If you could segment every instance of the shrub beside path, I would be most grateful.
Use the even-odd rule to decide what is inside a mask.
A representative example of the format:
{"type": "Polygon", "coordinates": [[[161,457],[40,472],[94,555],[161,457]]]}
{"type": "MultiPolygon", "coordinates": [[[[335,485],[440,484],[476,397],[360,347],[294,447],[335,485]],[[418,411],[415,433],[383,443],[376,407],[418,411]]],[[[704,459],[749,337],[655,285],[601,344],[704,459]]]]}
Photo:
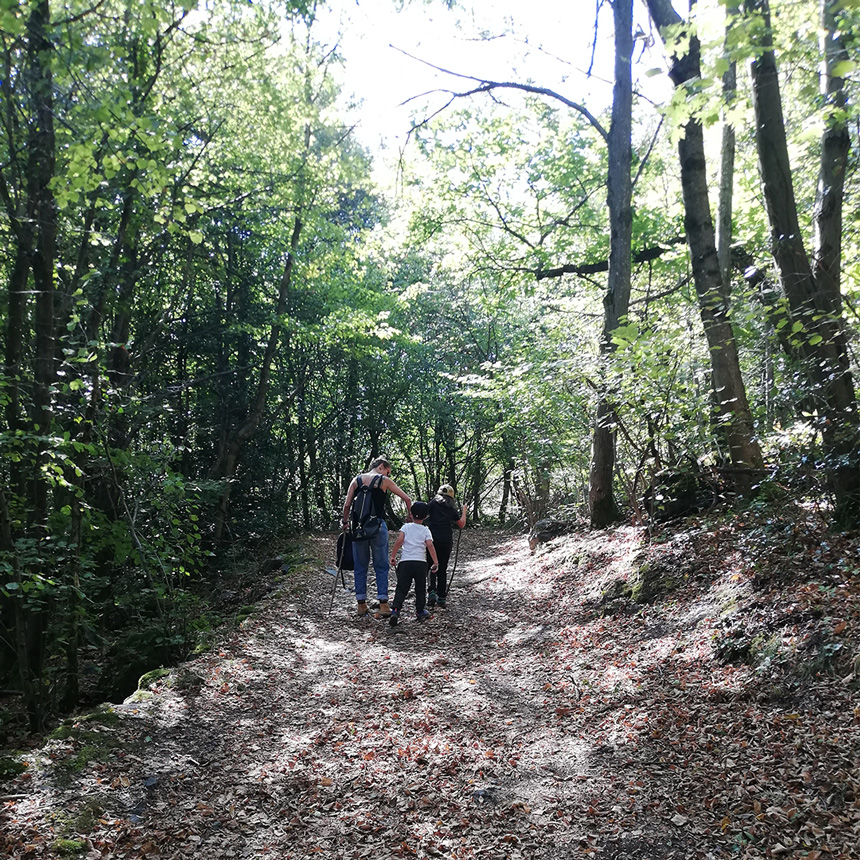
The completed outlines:
{"type": "Polygon", "coordinates": [[[766,551],[756,549],[758,523],[733,521],[707,531],[690,523],[649,542],[647,532],[630,528],[560,537],[531,555],[524,536],[466,530],[449,606],[420,625],[405,611],[402,626],[353,617],[350,596],[339,592],[328,615],[334,537],[305,538],[307,561],[213,650],[172,670],[125,703],[62,727],[44,746],[26,753],[26,773],[0,784],[0,856],[123,858],[495,858],[852,858],[860,856],[860,715],[857,677],[860,624],[860,543],[847,537],[822,558],[820,530],[782,556],[771,535],[766,551]]]}

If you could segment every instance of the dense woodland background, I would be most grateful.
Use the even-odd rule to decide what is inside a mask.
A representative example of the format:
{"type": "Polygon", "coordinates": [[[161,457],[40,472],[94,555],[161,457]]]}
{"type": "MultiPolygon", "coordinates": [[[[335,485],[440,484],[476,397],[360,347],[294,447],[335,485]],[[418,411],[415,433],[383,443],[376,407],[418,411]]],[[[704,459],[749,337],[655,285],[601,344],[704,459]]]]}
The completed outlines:
{"type": "Polygon", "coordinates": [[[338,106],[338,49],[317,37],[313,3],[36,1],[1,6],[0,143],[2,369],[0,379],[0,721],[15,726],[25,714],[32,728],[86,696],[111,696],[119,667],[143,670],[186,654],[217,619],[211,598],[236,560],[263,553],[270,536],[334,526],[349,479],[380,452],[390,456],[399,486],[419,498],[447,480],[469,505],[471,523],[528,529],[545,517],[646,523],[716,501],[811,504],[837,528],[856,528],[860,514],[856,347],[860,319],[856,83],[859,0],[781,0],[699,5],[692,16],[664,0],[648,0],[649,22],[635,30],[631,0],[612,0],[598,20],[614,29],[617,55],[612,107],[594,111],[532,81],[453,81],[445,109],[417,113],[394,197],[374,187],[370,155],[356,141],[338,106]],[[665,105],[639,95],[642,82],[668,71],[675,93],[665,105]]]}

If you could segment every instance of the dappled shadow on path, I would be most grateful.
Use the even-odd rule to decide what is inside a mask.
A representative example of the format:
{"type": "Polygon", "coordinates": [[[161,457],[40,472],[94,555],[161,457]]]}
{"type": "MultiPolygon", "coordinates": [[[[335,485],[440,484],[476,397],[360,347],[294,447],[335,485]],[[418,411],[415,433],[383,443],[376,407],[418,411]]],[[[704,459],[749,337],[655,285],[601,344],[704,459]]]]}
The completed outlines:
{"type": "Polygon", "coordinates": [[[176,670],[145,700],[119,705],[120,724],[98,728],[116,753],[72,772],[54,762],[79,754],[83,741],[74,737],[47,747],[22,798],[7,803],[2,822],[22,856],[49,856],[56,835],[83,838],[90,857],[332,857],[563,858],[579,856],[642,858],[759,856],[775,844],[800,846],[828,826],[832,857],[842,851],[824,783],[834,772],[827,759],[850,781],[852,748],[845,735],[814,730],[816,698],[795,714],[750,696],[752,671],[713,664],[711,646],[713,609],[733,580],[682,586],[666,601],[608,618],[602,596],[610,583],[631,573],[643,545],[643,533],[632,529],[568,537],[532,557],[524,537],[469,530],[464,534],[448,608],[421,625],[408,618],[395,630],[381,620],[354,618],[351,593],[338,591],[330,614],[332,536],[307,539],[308,552],[317,558],[212,651],[176,670]],[[775,779],[779,760],[789,754],[795,774],[775,779]],[[86,806],[97,812],[82,833],[86,806]]]}

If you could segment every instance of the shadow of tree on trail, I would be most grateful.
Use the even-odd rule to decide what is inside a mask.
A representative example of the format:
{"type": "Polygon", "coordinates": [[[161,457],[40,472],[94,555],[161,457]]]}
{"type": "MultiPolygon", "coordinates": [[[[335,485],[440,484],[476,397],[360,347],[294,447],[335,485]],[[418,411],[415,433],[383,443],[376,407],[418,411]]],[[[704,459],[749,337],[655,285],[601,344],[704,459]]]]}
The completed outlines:
{"type": "Polygon", "coordinates": [[[836,772],[856,781],[856,744],[846,742],[851,717],[833,734],[834,719],[819,723],[826,706],[814,697],[796,714],[749,695],[756,682],[753,669],[715,664],[712,651],[713,615],[728,586],[717,577],[708,587],[693,581],[660,601],[609,617],[599,612],[601,589],[630,570],[641,549],[641,531],[570,537],[532,556],[523,537],[466,531],[448,607],[421,625],[407,617],[396,633],[385,621],[353,617],[352,595],[338,590],[330,615],[331,579],[325,572],[334,538],[307,539],[320,564],[266,601],[216,648],[173,672],[146,699],[117,706],[120,724],[105,728],[122,754],[57,779],[62,759],[78,752],[76,741],[46,749],[24,799],[8,803],[0,821],[22,857],[48,857],[57,834],[82,839],[89,857],[338,858],[389,857],[504,858],[713,858],[761,855],[777,844],[799,857],[828,825],[833,856],[840,856],[832,819],[846,814],[855,795],[826,790],[836,772]],[[80,810],[89,802],[99,811],[82,833],[80,810]]]}

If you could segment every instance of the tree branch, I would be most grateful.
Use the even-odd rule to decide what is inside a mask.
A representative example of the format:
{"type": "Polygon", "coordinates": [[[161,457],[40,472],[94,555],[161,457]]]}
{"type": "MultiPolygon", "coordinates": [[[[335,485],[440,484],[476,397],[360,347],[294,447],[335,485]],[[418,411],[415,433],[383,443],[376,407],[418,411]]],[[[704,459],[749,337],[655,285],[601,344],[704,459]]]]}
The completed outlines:
{"type": "MultiPolygon", "coordinates": [[[[608,260],[601,260],[593,263],[579,264],[568,264],[552,269],[534,272],[537,280],[560,277],[567,274],[582,275],[588,275],[608,271],[608,260]]],[[[659,258],[672,247],[686,242],[686,236],[676,236],[661,244],[642,249],[634,254],[632,259],[634,264],[652,261],[659,258]]]]}
{"type": "MultiPolygon", "coordinates": [[[[608,132],[584,105],[572,101],[551,89],[523,83],[494,81],[458,73],[423,60],[391,44],[391,47],[408,57],[447,75],[464,80],[477,82],[478,86],[467,91],[457,92],[441,89],[434,91],[448,93],[451,97],[444,106],[413,127],[410,132],[420,127],[447,108],[455,99],[464,98],[483,93],[489,93],[497,89],[512,89],[543,96],[557,101],[581,114],[598,132],[604,140],[608,142],[608,132]]],[[[416,96],[402,102],[403,106],[419,96],[416,96]]]]}

